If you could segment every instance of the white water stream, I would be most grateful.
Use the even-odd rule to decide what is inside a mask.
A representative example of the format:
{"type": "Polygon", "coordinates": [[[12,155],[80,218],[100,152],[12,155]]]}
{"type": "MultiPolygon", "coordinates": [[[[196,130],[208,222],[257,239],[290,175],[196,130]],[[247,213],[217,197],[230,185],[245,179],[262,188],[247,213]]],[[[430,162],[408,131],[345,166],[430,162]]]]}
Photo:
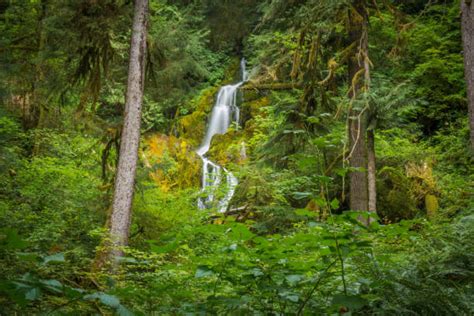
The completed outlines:
{"type": "Polygon", "coordinates": [[[238,89],[247,79],[245,59],[241,60],[241,71],[242,81],[236,84],[223,86],[219,91],[216,102],[213,108],[205,136],[200,147],[196,151],[203,161],[202,178],[202,191],[208,194],[205,198],[199,198],[198,203],[199,208],[203,209],[211,207],[214,203],[216,199],[216,191],[219,187],[222,181],[223,176],[225,176],[225,187],[226,191],[225,195],[221,200],[217,201],[217,207],[219,212],[225,212],[234,193],[238,182],[237,178],[229,171],[223,167],[213,162],[206,157],[206,154],[209,150],[213,136],[217,134],[225,134],[232,123],[238,124],[240,112],[237,106],[237,95],[238,89]]]}

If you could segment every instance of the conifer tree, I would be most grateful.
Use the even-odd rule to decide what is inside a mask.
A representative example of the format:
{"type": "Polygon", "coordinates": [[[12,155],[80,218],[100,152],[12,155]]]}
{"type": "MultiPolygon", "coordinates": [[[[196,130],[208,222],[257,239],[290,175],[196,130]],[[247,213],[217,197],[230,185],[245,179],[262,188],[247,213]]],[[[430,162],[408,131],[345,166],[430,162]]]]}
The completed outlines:
{"type": "Polygon", "coordinates": [[[132,204],[133,200],[135,176],[138,157],[138,151],[140,139],[140,131],[141,113],[145,75],[145,65],[147,26],[148,4],[148,0],[136,0],[135,3],[133,27],[131,41],[129,66],[125,108],[118,167],[116,175],[110,231],[113,248],[111,254],[112,256],[121,255],[121,251],[117,248],[128,244],[128,237],[130,225],[132,204]]]}

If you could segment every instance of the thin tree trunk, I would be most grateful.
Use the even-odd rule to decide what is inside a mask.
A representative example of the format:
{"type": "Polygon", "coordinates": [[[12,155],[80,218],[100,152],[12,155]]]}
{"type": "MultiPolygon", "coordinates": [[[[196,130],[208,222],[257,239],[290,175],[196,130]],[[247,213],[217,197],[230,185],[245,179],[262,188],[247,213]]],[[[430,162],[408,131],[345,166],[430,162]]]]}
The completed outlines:
{"type": "Polygon", "coordinates": [[[474,5],[471,0],[461,0],[462,26],[463,49],[464,53],[465,77],[467,87],[468,103],[469,115],[471,148],[474,152],[474,5]]]}
{"type": "Polygon", "coordinates": [[[375,139],[374,130],[372,129],[367,131],[367,137],[368,159],[368,190],[369,194],[368,209],[371,212],[376,212],[376,164],[375,143],[375,139]]]}
{"type": "Polygon", "coordinates": [[[135,7],[131,42],[130,55],[124,119],[124,124],[121,137],[121,143],[114,192],[113,204],[110,225],[110,230],[112,245],[111,256],[121,256],[122,252],[119,248],[128,244],[128,239],[134,190],[135,175],[138,157],[138,151],[140,139],[140,132],[141,112],[144,84],[147,26],[148,4],[148,0],[135,0],[135,7]]]}
{"type": "MultiPolygon", "coordinates": [[[[32,101],[23,117],[23,124],[25,128],[29,129],[41,127],[42,121],[44,117],[44,102],[45,104],[44,84],[45,79],[44,72],[44,61],[41,56],[45,47],[46,39],[46,32],[44,28],[44,21],[46,17],[48,4],[46,0],[38,2],[38,16],[36,34],[36,59],[34,67],[34,78],[32,82],[31,91],[32,101]]],[[[35,135],[34,145],[35,149],[33,150],[36,155],[38,139],[35,135]]]]}
{"type": "MultiPolygon", "coordinates": [[[[350,206],[351,210],[364,211],[368,210],[368,189],[367,166],[367,147],[366,143],[367,113],[366,109],[362,109],[351,106],[349,113],[348,127],[349,133],[349,164],[351,168],[356,168],[360,170],[350,172],[350,206]]],[[[368,19],[364,0],[353,0],[349,13],[349,36],[351,44],[355,43],[355,47],[349,61],[349,78],[351,86],[350,96],[353,102],[357,102],[357,100],[366,87],[368,76],[367,62],[368,56],[368,46],[367,29],[368,19]]]]}
{"type": "MultiPolygon", "coordinates": [[[[35,74],[32,92],[32,99],[33,99],[29,121],[30,128],[43,128],[44,126],[46,115],[46,97],[44,84],[45,78],[45,68],[44,61],[41,57],[46,43],[46,33],[44,25],[44,21],[47,15],[48,1],[44,0],[39,2],[40,11],[38,20],[37,37],[37,49],[35,69],[35,74]]],[[[32,155],[36,156],[40,154],[41,146],[41,133],[35,133],[33,139],[32,155]]]]}

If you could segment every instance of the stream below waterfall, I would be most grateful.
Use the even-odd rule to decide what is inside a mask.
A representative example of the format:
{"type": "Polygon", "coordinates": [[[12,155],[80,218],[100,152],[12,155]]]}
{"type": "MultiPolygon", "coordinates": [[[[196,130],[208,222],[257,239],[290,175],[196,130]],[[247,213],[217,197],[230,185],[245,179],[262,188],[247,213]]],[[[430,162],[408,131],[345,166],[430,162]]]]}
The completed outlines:
{"type": "Polygon", "coordinates": [[[238,185],[238,180],[230,171],[207,158],[206,155],[209,150],[213,136],[217,134],[225,134],[234,121],[238,126],[239,121],[240,111],[237,105],[237,99],[238,89],[247,79],[246,64],[245,59],[241,59],[241,81],[235,84],[223,86],[219,90],[215,105],[213,107],[205,135],[200,147],[195,151],[203,161],[202,174],[202,190],[207,196],[198,198],[198,208],[203,209],[209,208],[217,204],[218,212],[225,212],[234,194],[236,186],[238,185]],[[224,177],[225,184],[225,196],[219,200],[216,200],[217,192],[222,183],[224,177]]]}

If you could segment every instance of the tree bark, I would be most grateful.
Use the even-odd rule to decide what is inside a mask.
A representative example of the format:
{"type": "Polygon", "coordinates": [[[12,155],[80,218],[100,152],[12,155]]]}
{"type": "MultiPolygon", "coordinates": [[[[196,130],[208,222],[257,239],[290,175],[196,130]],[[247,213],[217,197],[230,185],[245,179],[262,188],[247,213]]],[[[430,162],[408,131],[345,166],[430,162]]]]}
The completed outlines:
{"type": "MultiPolygon", "coordinates": [[[[44,0],[38,2],[37,12],[38,16],[37,21],[35,39],[36,37],[36,53],[34,65],[34,76],[31,85],[32,89],[31,94],[32,99],[28,106],[23,108],[22,117],[23,125],[25,129],[31,129],[41,127],[43,117],[44,119],[45,95],[44,91],[45,89],[44,84],[45,78],[44,71],[45,65],[42,56],[46,41],[45,20],[47,16],[48,1],[44,0]]],[[[33,154],[37,154],[39,149],[38,136],[34,136],[33,154]]]]}
{"type": "Polygon", "coordinates": [[[140,134],[141,110],[142,104],[145,74],[145,63],[148,7],[148,0],[136,0],[135,3],[133,26],[131,42],[125,110],[124,115],[124,123],[122,132],[118,166],[115,181],[113,204],[110,225],[110,233],[112,245],[111,254],[112,257],[121,256],[122,254],[120,247],[127,245],[131,218],[131,211],[133,199],[136,168],[137,165],[140,134]]]}
{"type": "Polygon", "coordinates": [[[376,164],[375,143],[375,139],[374,130],[372,129],[367,131],[367,137],[368,159],[368,191],[369,196],[368,205],[368,210],[371,212],[376,212],[376,164]]]}
{"type": "MultiPolygon", "coordinates": [[[[349,176],[350,194],[350,209],[356,211],[368,211],[368,189],[367,166],[367,147],[366,143],[367,113],[366,109],[362,109],[352,106],[350,107],[348,125],[350,150],[349,151],[349,164],[351,168],[357,168],[358,170],[350,172],[349,176]]],[[[368,18],[364,0],[353,0],[349,13],[349,38],[351,42],[356,44],[349,60],[348,70],[349,70],[350,96],[352,103],[356,102],[362,92],[366,89],[368,82],[368,40],[367,36],[368,26],[368,18]]]]}
{"type": "MultiPolygon", "coordinates": [[[[37,39],[37,49],[33,84],[32,87],[32,103],[26,116],[26,120],[23,120],[25,128],[43,128],[46,115],[46,104],[45,106],[46,96],[44,83],[45,81],[45,60],[41,56],[45,48],[46,41],[45,20],[47,16],[48,1],[44,0],[39,2],[39,14],[37,26],[37,31],[36,35],[37,39]]],[[[39,155],[41,150],[41,133],[35,133],[33,139],[32,155],[35,156],[39,155]]]]}
{"type": "Polygon", "coordinates": [[[462,16],[461,20],[461,24],[463,44],[464,63],[465,69],[465,78],[467,86],[468,105],[469,115],[471,148],[474,153],[474,4],[469,0],[461,0],[461,12],[462,16]]]}

